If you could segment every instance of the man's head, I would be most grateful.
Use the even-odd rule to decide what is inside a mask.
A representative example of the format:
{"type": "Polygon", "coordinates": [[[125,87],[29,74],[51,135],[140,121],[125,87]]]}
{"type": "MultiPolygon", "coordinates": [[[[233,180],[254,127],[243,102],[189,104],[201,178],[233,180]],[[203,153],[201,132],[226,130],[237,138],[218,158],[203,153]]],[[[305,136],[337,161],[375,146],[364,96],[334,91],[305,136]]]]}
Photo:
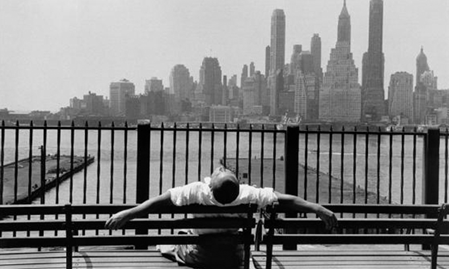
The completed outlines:
{"type": "Polygon", "coordinates": [[[219,203],[224,204],[228,204],[232,202],[237,198],[239,194],[240,188],[239,182],[237,178],[233,172],[223,167],[220,167],[215,170],[211,176],[210,187],[214,197],[219,203]]]}

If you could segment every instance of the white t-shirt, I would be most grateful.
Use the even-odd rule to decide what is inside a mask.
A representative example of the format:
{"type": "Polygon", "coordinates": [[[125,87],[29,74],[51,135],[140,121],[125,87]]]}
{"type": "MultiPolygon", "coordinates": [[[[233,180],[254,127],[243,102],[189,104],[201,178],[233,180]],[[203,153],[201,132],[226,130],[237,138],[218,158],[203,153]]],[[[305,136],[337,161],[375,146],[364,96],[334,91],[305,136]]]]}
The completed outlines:
{"type": "Polygon", "coordinates": [[[243,184],[240,185],[240,191],[238,197],[232,202],[228,204],[222,204],[216,201],[208,184],[204,182],[194,182],[187,185],[173,188],[169,190],[171,199],[174,205],[179,206],[183,206],[193,204],[207,205],[224,206],[234,206],[242,204],[257,204],[259,208],[263,208],[268,205],[272,204],[273,202],[277,202],[277,197],[274,192],[273,188],[260,188],[243,184]]]}
{"type": "MultiPolygon", "coordinates": [[[[240,185],[240,191],[238,197],[232,202],[228,204],[222,204],[215,200],[208,183],[202,182],[194,182],[184,186],[172,188],[168,190],[173,204],[177,206],[184,206],[194,204],[221,206],[236,206],[242,204],[257,204],[259,209],[278,201],[277,197],[274,192],[273,188],[260,188],[243,184],[240,185]]],[[[234,229],[192,229],[192,233],[197,234],[224,233],[232,233],[238,231],[234,229]]],[[[195,214],[195,217],[234,217],[239,215],[233,214],[211,214],[203,215],[195,214]]],[[[206,178],[205,181],[208,182],[210,178],[206,178]]]]}

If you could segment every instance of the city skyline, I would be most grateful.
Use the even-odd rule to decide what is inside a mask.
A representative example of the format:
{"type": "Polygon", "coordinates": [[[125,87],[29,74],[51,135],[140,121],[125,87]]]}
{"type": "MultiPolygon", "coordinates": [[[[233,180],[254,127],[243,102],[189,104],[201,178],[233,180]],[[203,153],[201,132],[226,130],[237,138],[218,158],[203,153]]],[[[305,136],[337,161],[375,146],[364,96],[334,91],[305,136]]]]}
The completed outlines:
{"type": "MultiPolygon", "coordinates": [[[[136,94],[144,92],[145,80],[155,77],[162,79],[165,87],[169,87],[170,70],[177,64],[185,65],[195,80],[199,81],[199,70],[204,57],[218,57],[223,74],[229,78],[235,74],[240,76],[243,65],[254,61],[256,70],[265,71],[265,47],[270,44],[270,31],[271,15],[274,9],[283,9],[286,17],[286,63],[293,50],[293,45],[300,44],[304,50],[310,50],[310,40],[315,33],[319,34],[322,44],[322,55],[321,68],[325,67],[337,36],[336,20],[344,0],[262,1],[163,1],[84,1],[79,0],[57,1],[50,0],[16,1],[2,0],[0,4],[0,85],[1,89],[0,107],[15,110],[45,110],[58,111],[60,107],[68,106],[70,98],[83,96],[89,91],[109,97],[109,84],[125,78],[136,84],[136,94]]],[[[406,10],[403,1],[384,1],[384,40],[385,68],[384,81],[385,97],[391,73],[404,71],[415,75],[417,58],[422,45],[430,67],[438,77],[439,89],[449,89],[449,35],[444,26],[449,24],[449,2],[442,0],[408,0],[406,10]]],[[[360,81],[363,53],[368,49],[369,0],[346,0],[352,27],[351,46],[360,81]]]]}

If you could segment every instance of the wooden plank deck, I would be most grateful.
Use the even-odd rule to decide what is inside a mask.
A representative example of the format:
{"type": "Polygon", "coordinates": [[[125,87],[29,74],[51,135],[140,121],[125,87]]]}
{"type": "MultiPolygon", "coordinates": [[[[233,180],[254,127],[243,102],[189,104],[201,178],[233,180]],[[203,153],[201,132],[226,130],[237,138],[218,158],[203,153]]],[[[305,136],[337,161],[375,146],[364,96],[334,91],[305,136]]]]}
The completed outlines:
{"type": "MultiPolygon", "coordinates": [[[[430,251],[413,250],[409,251],[374,248],[375,249],[329,248],[304,248],[297,251],[286,251],[278,250],[274,251],[273,268],[278,269],[308,268],[315,269],[325,268],[329,269],[333,268],[340,269],[346,268],[351,269],[384,269],[388,268],[401,269],[426,269],[430,268],[430,251]]],[[[98,268],[104,269],[109,268],[131,269],[136,268],[161,268],[165,269],[186,268],[161,256],[159,252],[153,248],[146,250],[104,249],[89,248],[73,253],[73,268],[83,269],[98,268]]],[[[65,251],[61,249],[37,251],[36,249],[26,249],[24,250],[16,250],[0,251],[0,268],[17,269],[26,269],[30,268],[37,269],[65,269],[65,251]]],[[[265,268],[265,251],[252,251],[252,269],[265,268]]],[[[438,269],[449,269],[449,250],[440,248],[438,260],[438,269]]]]}
{"type": "MultiPolygon", "coordinates": [[[[329,248],[318,248],[316,249],[303,249],[296,251],[284,251],[278,250],[273,252],[273,258],[272,269],[278,269],[309,268],[316,269],[325,268],[327,269],[332,268],[341,269],[345,268],[354,269],[385,269],[389,268],[400,269],[426,269],[430,268],[431,259],[430,251],[424,251],[412,250],[410,251],[386,249],[384,250],[376,248],[372,249],[345,249],[339,248],[335,249],[329,248]]],[[[265,268],[266,260],[265,251],[253,251],[252,254],[255,268],[265,268]]],[[[449,251],[440,249],[438,260],[438,268],[449,268],[449,251]]]]}

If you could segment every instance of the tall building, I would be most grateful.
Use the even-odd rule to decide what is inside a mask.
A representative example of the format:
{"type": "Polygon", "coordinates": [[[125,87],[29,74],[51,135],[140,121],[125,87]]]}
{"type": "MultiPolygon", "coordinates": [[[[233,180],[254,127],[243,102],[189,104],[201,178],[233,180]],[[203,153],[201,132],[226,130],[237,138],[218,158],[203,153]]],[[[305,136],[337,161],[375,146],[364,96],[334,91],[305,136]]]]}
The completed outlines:
{"type": "Polygon", "coordinates": [[[216,104],[218,105],[222,104],[222,72],[217,58],[205,57],[202,63],[200,70],[199,81],[199,85],[201,92],[204,96],[205,102],[208,106],[216,104]]]}
{"type": "Polygon", "coordinates": [[[350,17],[346,5],[345,1],[339,18],[338,29],[338,37],[336,47],[331,50],[330,57],[327,65],[327,69],[323,79],[323,83],[320,89],[319,100],[319,119],[327,121],[336,121],[355,122],[360,120],[361,110],[361,90],[358,81],[358,70],[355,66],[352,54],[350,50],[350,42],[351,30],[350,17]]]}
{"type": "Polygon", "coordinates": [[[126,111],[126,97],[130,97],[135,95],[135,84],[125,79],[123,79],[118,82],[112,82],[110,85],[110,104],[111,112],[113,116],[121,116],[125,115],[126,111]]]}
{"type": "Polygon", "coordinates": [[[290,75],[296,75],[297,71],[301,70],[300,69],[300,55],[302,51],[302,45],[296,44],[293,47],[293,52],[291,57],[290,64],[289,69],[290,67],[289,74],[290,75]]]}
{"type": "Polygon", "coordinates": [[[414,123],[419,124],[426,124],[427,105],[428,99],[428,93],[426,85],[422,82],[422,76],[425,72],[430,70],[427,60],[427,58],[423,51],[422,46],[420,52],[416,59],[416,81],[414,95],[414,123]]]}
{"type": "Polygon", "coordinates": [[[242,89],[243,93],[243,114],[261,114],[263,111],[264,102],[267,103],[263,98],[267,95],[266,90],[266,81],[264,76],[257,70],[254,75],[246,79],[246,80],[242,89]]]}
{"type": "Polygon", "coordinates": [[[271,53],[270,46],[267,46],[265,50],[265,77],[268,77],[269,76],[270,68],[270,61],[271,53]]]}
{"type": "Polygon", "coordinates": [[[368,51],[363,55],[362,68],[362,118],[368,121],[379,121],[385,113],[384,88],[384,56],[382,46],[383,38],[383,0],[370,0],[369,23],[369,34],[368,51]]]}
{"type": "Polygon", "coordinates": [[[285,64],[285,38],[286,20],[285,16],[284,11],[280,9],[277,9],[273,11],[271,19],[271,46],[270,69],[274,74],[278,70],[283,69],[285,64]]]}
{"type": "Polygon", "coordinates": [[[183,65],[180,64],[173,67],[171,71],[169,81],[170,79],[170,88],[169,93],[174,95],[176,100],[180,100],[191,99],[193,91],[193,79],[190,75],[189,70],[183,65]]]}
{"type": "Polygon", "coordinates": [[[245,64],[242,69],[241,80],[241,82],[240,87],[243,88],[244,84],[244,83],[249,76],[248,71],[248,65],[245,64]]]}
{"type": "Polygon", "coordinates": [[[163,91],[164,89],[163,83],[162,80],[155,77],[154,77],[149,80],[146,80],[145,87],[145,94],[147,94],[150,92],[154,92],[163,91]]]}
{"type": "Polygon", "coordinates": [[[270,57],[270,70],[268,80],[268,87],[270,90],[270,115],[275,116],[279,114],[279,99],[280,93],[284,87],[284,79],[283,75],[285,62],[285,38],[286,20],[285,16],[284,11],[280,9],[277,9],[273,11],[271,19],[271,34],[270,57]]]}
{"type": "Polygon", "coordinates": [[[252,77],[255,73],[255,67],[254,62],[251,62],[249,68],[249,76],[252,77]]]}
{"type": "Polygon", "coordinates": [[[397,72],[391,75],[388,91],[389,117],[394,117],[398,116],[405,117],[409,119],[413,119],[413,75],[406,72],[397,72]]]}
{"type": "Polygon", "coordinates": [[[314,73],[319,77],[320,81],[322,80],[322,76],[321,57],[321,39],[318,34],[314,34],[311,40],[311,46],[310,46],[313,59],[314,73]]]}

